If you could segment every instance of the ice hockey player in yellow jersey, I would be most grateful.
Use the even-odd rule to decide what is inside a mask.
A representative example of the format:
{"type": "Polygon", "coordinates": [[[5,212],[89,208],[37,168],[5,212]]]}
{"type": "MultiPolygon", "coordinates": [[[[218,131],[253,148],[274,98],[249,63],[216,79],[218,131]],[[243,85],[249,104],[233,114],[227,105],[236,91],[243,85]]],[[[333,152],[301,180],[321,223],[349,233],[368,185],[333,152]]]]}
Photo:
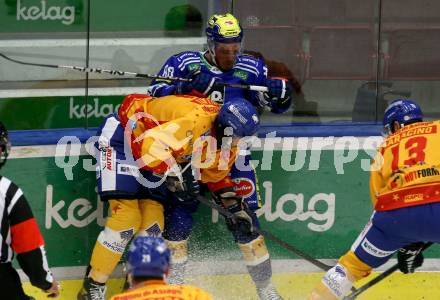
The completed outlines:
{"type": "MultiPolygon", "coordinates": [[[[167,219],[167,225],[178,229],[177,235],[188,234],[192,225],[191,213],[198,207],[199,182],[205,183],[218,204],[229,210],[236,218],[227,220],[228,224],[244,232],[251,232],[258,223],[255,215],[250,213],[246,205],[234,191],[234,183],[228,174],[234,163],[240,138],[255,134],[259,127],[258,113],[252,104],[241,98],[236,98],[222,106],[209,99],[194,96],[172,95],[158,98],[133,94],[125,98],[117,114],[109,115],[98,130],[98,140],[95,145],[98,165],[97,172],[97,185],[100,199],[109,203],[110,211],[105,227],[98,237],[82,287],[77,296],[77,300],[105,300],[106,282],[116,266],[130,240],[136,235],[170,237],[164,225],[167,219]]],[[[174,244],[170,241],[169,246],[175,253],[187,254],[174,244]]]]}
{"type": "Polygon", "coordinates": [[[369,221],[348,252],[340,258],[336,266],[329,270],[318,285],[312,292],[309,299],[318,300],[327,300],[342,299],[350,290],[354,282],[369,275],[373,269],[383,265],[397,251],[397,257],[399,268],[403,273],[411,273],[424,262],[422,252],[428,242],[440,243],[440,171],[440,121],[423,122],[423,114],[418,104],[412,100],[398,99],[391,103],[385,111],[383,124],[385,130],[388,135],[379,149],[371,169],[370,188],[374,211],[369,221]]]}

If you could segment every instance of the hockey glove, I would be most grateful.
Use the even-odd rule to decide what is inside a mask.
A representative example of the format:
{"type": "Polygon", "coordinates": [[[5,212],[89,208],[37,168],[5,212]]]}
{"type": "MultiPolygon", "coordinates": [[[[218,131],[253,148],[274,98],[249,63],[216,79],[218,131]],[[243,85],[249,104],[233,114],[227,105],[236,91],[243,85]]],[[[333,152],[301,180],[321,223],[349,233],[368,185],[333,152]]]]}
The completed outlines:
{"type": "Polygon", "coordinates": [[[174,193],[178,200],[186,204],[192,204],[200,193],[200,186],[198,182],[195,178],[193,174],[191,166],[188,167],[182,172],[179,166],[175,165],[171,171],[167,174],[166,181],[167,189],[174,193]]]}
{"type": "Polygon", "coordinates": [[[291,99],[293,88],[289,81],[282,79],[277,79],[267,79],[265,84],[268,88],[268,92],[263,92],[262,96],[260,96],[260,104],[263,106],[267,106],[272,109],[279,110],[285,110],[289,107],[291,103],[291,99]]]}
{"type": "Polygon", "coordinates": [[[403,248],[399,249],[397,256],[398,265],[401,272],[405,274],[410,273],[414,273],[415,269],[423,265],[424,258],[422,252],[423,248],[424,250],[425,243],[421,242],[417,242],[409,245],[403,248]]]}
{"type": "Polygon", "coordinates": [[[213,198],[215,202],[223,207],[233,214],[234,217],[226,218],[226,223],[229,229],[234,232],[240,232],[244,234],[253,233],[253,223],[252,218],[248,212],[247,205],[243,203],[242,198],[237,196],[232,187],[227,187],[214,192],[213,193],[213,198]]]}
{"type": "Polygon", "coordinates": [[[192,75],[192,80],[189,82],[178,82],[176,90],[176,94],[190,94],[195,95],[201,97],[206,97],[210,95],[216,88],[216,83],[219,79],[207,73],[201,72],[199,70],[192,75]]]}

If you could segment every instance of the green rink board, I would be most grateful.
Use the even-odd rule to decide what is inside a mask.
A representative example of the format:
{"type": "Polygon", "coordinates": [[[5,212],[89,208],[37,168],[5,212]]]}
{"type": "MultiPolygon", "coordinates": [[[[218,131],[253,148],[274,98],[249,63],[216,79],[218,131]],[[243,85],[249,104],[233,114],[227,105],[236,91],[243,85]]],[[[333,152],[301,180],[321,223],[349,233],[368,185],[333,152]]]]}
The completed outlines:
{"type": "MultiPolygon", "coordinates": [[[[361,160],[370,158],[367,154],[360,151],[358,157],[353,161],[344,165],[344,174],[337,174],[334,164],[335,156],[339,155],[337,151],[327,150],[322,151],[317,170],[309,170],[310,155],[314,153],[308,150],[303,168],[295,172],[289,172],[280,167],[281,151],[274,151],[271,171],[257,168],[263,205],[258,214],[263,227],[283,240],[296,246],[313,257],[336,259],[348,249],[367,221],[371,213],[368,186],[368,173],[360,168],[361,160]]],[[[97,198],[95,190],[95,176],[93,160],[90,156],[72,156],[67,158],[61,157],[11,158],[2,170],[2,174],[10,178],[20,186],[29,200],[45,238],[51,267],[84,266],[88,264],[91,251],[98,234],[105,222],[106,208],[97,198]],[[72,180],[67,180],[61,165],[78,161],[72,171],[72,180]]],[[[209,209],[202,205],[195,216],[195,227],[189,243],[191,259],[199,261],[216,259],[223,260],[235,259],[241,256],[232,240],[222,218],[215,219],[209,209]]],[[[268,244],[273,259],[298,258],[269,240],[268,244]]],[[[434,247],[426,252],[426,257],[440,257],[440,251],[434,247]]],[[[262,152],[254,151],[253,158],[260,162],[263,156],[262,152]]]]}
{"type": "MultiPolygon", "coordinates": [[[[6,0],[0,2],[0,33],[79,32],[84,32],[85,38],[87,29],[87,11],[88,1],[84,0],[6,0]]],[[[121,1],[115,0],[92,0],[90,4],[90,31],[95,32],[153,31],[165,30],[163,28],[173,28],[171,25],[185,23],[181,19],[185,18],[185,14],[174,14],[174,20],[165,17],[174,7],[189,4],[187,0],[148,1],[130,0],[121,1]]],[[[203,10],[207,7],[198,7],[203,10]]]]}
{"type": "Polygon", "coordinates": [[[0,101],[0,118],[5,125],[9,130],[50,129],[61,128],[96,127],[100,125],[102,121],[107,115],[116,111],[123,100],[124,96],[111,95],[113,96],[90,96],[87,98],[83,96],[32,97],[12,98],[2,98],[0,101]]]}
{"type": "MultiPolygon", "coordinates": [[[[405,275],[401,273],[396,273],[371,288],[355,299],[362,300],[418,300],[422,299],[427,300],[436,300],[440,299],[440,286],[437,284],[440,279],[440,273],[425,272],[415,273],[416,274],[405,275]]],[[[200,276],[188,279],[188,283],[201,287],[208,291],[216,300],[225,300],[238,299],[243,300],[258,299],[252,282],[249,275],[237,274],[233,275],[200,276]]],[[[273,275],[273,281],[283,299],[288,300],[305,300],[307,295],[320,280],[324,273],[278,273],[273,275]]],[[[81,280],[61,281],[62,291],[59,300],[67,300],[76,299],[76,295],[81,286],[81,280]]],[[[120,291],[123,285],[123,279],[111,279],[108,284],[107,299],[120,291]]],[[[33,295],[38,300],[48,299],[44,293],[26,283],[25,290],[29,295],[33,295]]],[[[358,283],[357,287],[373,278],[379,273],[374,273],[367,278],[358,283]]]]}

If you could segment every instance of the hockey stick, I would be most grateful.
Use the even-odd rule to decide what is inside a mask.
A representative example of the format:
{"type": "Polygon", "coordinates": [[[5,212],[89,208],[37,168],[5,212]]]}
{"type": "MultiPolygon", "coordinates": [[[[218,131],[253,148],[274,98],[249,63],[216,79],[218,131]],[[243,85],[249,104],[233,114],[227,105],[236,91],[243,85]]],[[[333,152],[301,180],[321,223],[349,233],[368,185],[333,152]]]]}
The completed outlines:
{"type": "MultiPolygon", "coordinates": [[[[344,296],[344,300],[352,300],[354,299],[362,293],[387,277],[399,269],[399,268],[398,264],[396,264],[391,267],[370,281],[357,289],[356,289],[349,295],[345,297],[344,296]]],[[[423,251],[422,252],[428,248],[434,243],[430,242],[427,242],[423,247],[421,251],[423,251]]]]}
{"type": "MultiPolygon", "coordinates": [[[[0,52],[0,56],[9,61],[20,64],[41,67],[63,69],[67,69],[74,70],[87,73],[94,73],[133,77],[155,79],[190,82],[192,80],[187,78],[173,77],[169,77],[149,74],[124,71],[116,70],[110,70],[98,68],[90,68],[66,65],[44,64],[23,61],[11,58],[0,52]]],[[[266,92],[269,90],[266,86],[249,85],[245,85],[232,83],[221,83],[216,83],[216,84],[227,87],[231,87],[238,88],[255,91],[266,92]]]]}
{"type": "MultiPolygon", "coordinates": [[[[253,226],[253,231],[261,235],[267,239],[272,241],[278,244],[287,250],[304,259],[321,269],[327,271],[333,267],[322,262],[303,252],[292,245],[280,239],[271,233],[269,232],[253,226]]],[[[225,217],[235,220],[238,218],[223,207],[216,204],[206,198],[202,196],[198,196],[197,200],[209,207],[216,210],[225,217]]]]}

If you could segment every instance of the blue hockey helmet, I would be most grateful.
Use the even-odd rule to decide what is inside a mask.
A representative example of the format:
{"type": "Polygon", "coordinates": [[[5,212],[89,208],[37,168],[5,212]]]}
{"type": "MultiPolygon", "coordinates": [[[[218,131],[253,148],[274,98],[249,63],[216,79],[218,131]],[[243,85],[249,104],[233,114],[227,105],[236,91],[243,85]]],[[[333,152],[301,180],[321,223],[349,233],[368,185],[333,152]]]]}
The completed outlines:
{"type": "Polygon", "coordinates": [[[260,119],[257,112],[255,107],[251,103],[246,100],[242,98],[234,98],[225,102],[220,110],[216,119],[217,127],[223,128],[231,127],[233,130],[232,135],[235,136],[241,137],[254,135],[258,130],[260,123],[260,119]]]}
{"type": "Polygon", "coordinates": [[[10,145],[8,137],[8,132],[6,128],[3,123],[0,122],[0,169],[6,162],[7,158],[9,154],[10,149],[10,145]]]}
{"type": "Polygon", "coordinates": [[[416,102],[412,100],[402,99],[396,99],[385,109],[383,121],[384,130],[386,134],[390,134],[394,132],[393,124],[396,121],[403,126],[412,123],[419,121],[423,121],[423,115],[422,111],[420,107],[416,102]]]}
{"type": "Polygon", "coordinates": [[[220,15],[216,14],[210,17],[207,23],[206,34],[209,43],[211,41],[221,43],[241,43],[243,36],[243,31],[241,26],[236,18],[231,14],[228,13],[224,15],[220,15]]]}
{"type": "Polygon", "coordinates": [[[157,237],[138,236],[132,243],[129,249],[127,257],[127,272],[131,274],[135,277],[138,276],[160,278],[162,278],[169,268],[171,254],[163,238],[157,237]]]}

